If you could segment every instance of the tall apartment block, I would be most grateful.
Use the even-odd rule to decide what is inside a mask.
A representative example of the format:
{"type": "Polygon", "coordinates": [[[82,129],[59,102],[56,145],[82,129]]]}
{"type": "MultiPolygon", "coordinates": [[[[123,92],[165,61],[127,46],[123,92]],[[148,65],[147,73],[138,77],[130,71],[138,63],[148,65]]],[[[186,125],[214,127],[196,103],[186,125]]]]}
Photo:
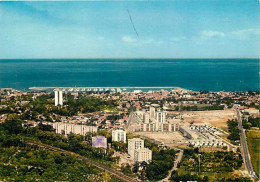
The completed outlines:
{"type": "Polygon", "coordinates": [[[56,90],[54,91],[55,99],[55,106],[59,106],[58,105],[62,106],[63,104],[63,92],[61,91],[56,90]]]}
{"type": "Polygon", "coordinates": [[[154,118],[155,120],[156,116],[156,112],[154,107],[150,107],[150,119],[153,119],[154,118]]]}
{"type": "Polygon", "coordinates": [[[121,142],[119,141],[126,143],[126,132],[123,130],[112,130],[112,141],[121,142]]]}
{"type": "Polygon", "coordinates": [[[146,163],[150,163],[152,160],[152,151],[147,148],[143,148],[141,149],[136,149],[134,152],[134,162],[141,162],[145,161],[146,163]]]}
{"type": "Polygon", "coordinates": [[[144,140],[143,140],[139,138],[134,138],[132,139],[128,139],[128,153],[132,159],[133,157],[134,159],[134,152],[136,149],[140,149],[144,148],[144,140]]]}

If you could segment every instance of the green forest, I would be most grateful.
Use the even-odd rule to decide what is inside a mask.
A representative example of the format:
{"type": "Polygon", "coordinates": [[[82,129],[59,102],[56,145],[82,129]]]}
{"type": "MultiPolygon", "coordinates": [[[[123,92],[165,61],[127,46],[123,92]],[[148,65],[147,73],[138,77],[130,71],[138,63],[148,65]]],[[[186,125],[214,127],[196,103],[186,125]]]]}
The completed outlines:
{"type": "Polygon", "coordinates": [[[7,106],[0,109],[0,115],[5,113],[9,114],[14,113],[19,114],[21,110],[21,119],[28,120],[33,120],[38,121],[42,120],[51,121],[58,121],[59,118],[54,115],[68,116],[72,116],[80,113],[89,113],[98,111],[109,110],[115,110],[118,105],[117,101],[113,100],[105,100],[98,98],[93,97],[84,95],[80,95],[76,100],[71,94],[64,95],[64,107],[54,106],[54,102],[52,94],[38,96],[37,98],[33,98],[32,94],[30,95],[24,95],[15,99],[16,98],[12,98],[8,101],[0,103],[7,106]],[[23,104],[18,104],[19,107],[17,107],[16,103],[22,101],[26,102],[23,104]]]}
{"type": "Polygon", "coordinates": [[[25,147],[12,146],[10,147],[0,147],[0,180],[13,181],[92,181],[109,180],[113,179],[109,176],[106,177],[102,171],[89,165],[85,162],[78,160],[77,157],[64,155],[63,153],[46,150],[46,149],[30,147],[29,146],[25,147]]]}
{"type": "Polygon", "coordinates": [[[112,167],[114,163],[118,160],[118,158],[113,158],[111,152],[106,153],[102,150],[93,148],[85,142],[83,142],[84,138],[83,136],[75,135],[70,135],[67,137],[57,134],[52,131],[47,131],[49,128],[39,127],[31,128],[22,126],[22,122],[17,115],[10,115],[8,119],[3,123],[0,124],[0,180],[15,181],[35,181],[36,179],[40,181],[98,181],[102,180],[115,181],[114,177],[101,171],[94,167],[90,166],[84,162],[79,160],[74,156],[67,156],[60,152],[56,152],[32,146],[26,144],[26,141],[30,140],[38,141],[70,151],[77,153],[97,161],[107,166],[112,167]]]}

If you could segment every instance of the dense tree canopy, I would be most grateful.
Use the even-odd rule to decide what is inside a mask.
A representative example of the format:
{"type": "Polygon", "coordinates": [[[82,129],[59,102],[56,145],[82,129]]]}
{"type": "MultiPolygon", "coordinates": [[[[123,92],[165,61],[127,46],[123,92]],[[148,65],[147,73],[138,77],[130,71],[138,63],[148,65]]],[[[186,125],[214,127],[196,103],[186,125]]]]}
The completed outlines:
{"type": "Polygon", "coordinates": [[[20,113],[16,106],[18,101],[28,101],[23,104],[18,104],[19,108],[22,112],[21,119],[28,120],[37,120],[35,121],[41,120],[40,115],[44,117],[45,120],[49,121],[53,121],[53,120],[57,121],[57,118],[53,116],[53,114],[65,116],[70,116],[74,115],[78,113],[87,113],[105,110],[114,110],[118,104],[116,100],[105,100],[98,98],[85,95],[80,95],[76,100],[73,95],[68,94],[64,95],[64,107],[54,106],[54,99],[53,101],[54,96],[52,94],[48,94],[42,95],[34,99],[32,95],[25,95],[20,97],[15,100],[11,99],[5,103],[1,103],[8,106],[0,109],[0,114],[8,113],[6,114],[15,113],[20,113]]]}
{"type": "Polygon", "coordinates": [[[240,132],[238,128],[238,124],[237,120],[231,119],[233,120],[228,120],[227,123],[228,126],[228,130],[230,133],[228,137],[229,141],[230,139],[232,143],[237,144],[237,142],[235,142],[240,140],[240,132]]]}
{"type": "Polygon", "coordinates": [[[85,162],[79,160],[74,156],[67,156],[60,152],[56,152],[34,146],[27,145],[25,140],[39,140],[44,143],[50,144],[61,148],[75,152],[101,162],[110,165],[113,158],[107,154],[86,144],[83,140],[84,136],[74,135],[70,135],[67,137],[56,134],[43,126],[32,128],[28,127],[22,128],[22,122],[15,114],[6,120],[5,122],[0,124],[0,180],[15,181],[105,181],[103,180],[113,181],[118,180],[108,174],[104,174],[98,169],[89,165],[85,162]]]}
{"type": "Polygon", "coordinates": [[[166,150],[154,151],[152,155],[153,160],[152,161],[151,163],[147,165],[145,172],[146,173],[146,177],[150,180],[159,180],[164,178],[168,175],[168,171],[172,168],[174,164],[176,151],[172,149],[168,149],[166,150]]]}
{"type": "Polygon", "coordinates": [[[0,148],[0,180],[17,181],[86,181],[101,180],[100,171],[96,168],[90,166],[86,163],[82,161],[77,160],[74,156],[66,156],[59,152],[55,152],[44,149],[36,148],[12,147],[7,148],[0,148]]]}

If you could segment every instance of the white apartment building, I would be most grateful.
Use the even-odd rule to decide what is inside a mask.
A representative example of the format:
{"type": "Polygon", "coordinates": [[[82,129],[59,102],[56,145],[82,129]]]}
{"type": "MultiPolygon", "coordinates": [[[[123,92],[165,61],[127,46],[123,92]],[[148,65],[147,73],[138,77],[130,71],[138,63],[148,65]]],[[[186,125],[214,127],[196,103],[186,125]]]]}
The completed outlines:
{"type": "Polygon", "coordinates": [[[126,142],[126,132],[123,130],[112,130],[112,141],[121,142],[127,143],[126,142]]]}
{"type": "Polygon", "coordinates": [[[175,123],[159,123],[155,122],[157,123],[141,123],[140,126],[139,130],[141,131],[152,132],[156,132],[154,131],[159,132],[157,131],[164,132],[174,132],[179,130],[179,125],[175,123]]]}
{"type": "Polygon", "coordinates": [[[142,114],[143,118],[143,122],[139,123],[139,128],[135,129],[138,131],[151,132],[174,132],[179,130],[179,125],[176,123],[171,123],[167,122],[166,117],[166,111],[155,111],[155,109],[154,107],[150,107],[150,111],[148,112],[143,112],[142,114]]]}
{"type": "Polygon", "coordinates": [[[142,148],[140,149],[136,149],[134,152],[134,162],[141,162],[145,161],[146,163],[150,163],[152,160],[152,151],[147,148],[142,148]]]}
{"type": "Polygon", "coordinates": [[[63,103],[63,92],[61,91],[56,90],[54,91],[55,97],[55,106],[61,105],[62,107],[63,103]]]}
{"type": "Polygon", "coordinates": [[[150,107],[150,119],[156,118],[156,114],[155,109],[154,107],[150,107]]]}
{"type": "Polygon", "coordinates": [[[134,138],[132,139],[128,139],[128,153],[132,159],[133,157],[134,159],[134,152],[136,149],[140,149],[144,148],[144,140],[143,140],[139,138],[134,138]]]}
{"type": "Polygon", "coordinates": [[[145,112],[143,115],[143,122],[145,123],[149,123],[150,117],[149,113],[145,112]]]}
{"type": "Polygon", "coordinates": [[[156,118],[157,122],[164,123],[166,119],[166,112],[164,111],[160,112],[156,112],[156,118]]]}
{"type": "Polygon", "coordinates": [[[61,105],[62,107],[63,103],[63,92],[61,91],[59,91],[59,105],[61,105]]]}
{"type": "Polygon", "coordinates": [[[72,133],[75,134],[86,135],[86,133],[93,132],[97,132],[97,127],[95,126],[80,125],[72,124],[57,122],[58,123],[53,123],[53,128],[54,128],[56,133],[67,135],[72,133]]]}
{"type": "Polygon", "coordinates": [[[59,95],[57,90],[54,91],[55,97],[55,106],[59,105],[58,104],[59,99],[58,95],[59,95]]]}

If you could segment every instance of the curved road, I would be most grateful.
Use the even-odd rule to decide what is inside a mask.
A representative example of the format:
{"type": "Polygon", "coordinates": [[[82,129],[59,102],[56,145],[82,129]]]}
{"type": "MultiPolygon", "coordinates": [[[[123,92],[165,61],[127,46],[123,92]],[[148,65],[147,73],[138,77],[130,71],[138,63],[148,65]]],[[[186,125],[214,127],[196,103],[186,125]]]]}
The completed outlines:
{"type": "Polygon", "coordinates": [[[178,156],[175,162],[174,161],[174,165],[173,168],[169,171],[169,175],[165,178],[159,181],[160,182],[166,182],[171,181],[168,179],[170,179],[172,172],[176,170],[178,165],[181,161],[183,154],[183,152],[185,151],[181,150],[180,151],[178,154],[178,156]]]}
{"type": "Polygon", "coordinates": [[[91,160],[85,157],[79,155],[75,153],[68,151],[55,147],[45,144],[32,141],[26,141],[27,144],[32,145],[37,145],[35,146],[46,148],[55,151],[63,152],[65,154],[78,156],[77,157],[80,159],[84,161],[85,161],[91,165],[103,170],[104,170],[115,176],[120,179],[127,182],[137,182],[139,181],[135,179],[125,175],[122,173],[118,171],[111,168],[109,168],[97,162],[91,160]]]}

